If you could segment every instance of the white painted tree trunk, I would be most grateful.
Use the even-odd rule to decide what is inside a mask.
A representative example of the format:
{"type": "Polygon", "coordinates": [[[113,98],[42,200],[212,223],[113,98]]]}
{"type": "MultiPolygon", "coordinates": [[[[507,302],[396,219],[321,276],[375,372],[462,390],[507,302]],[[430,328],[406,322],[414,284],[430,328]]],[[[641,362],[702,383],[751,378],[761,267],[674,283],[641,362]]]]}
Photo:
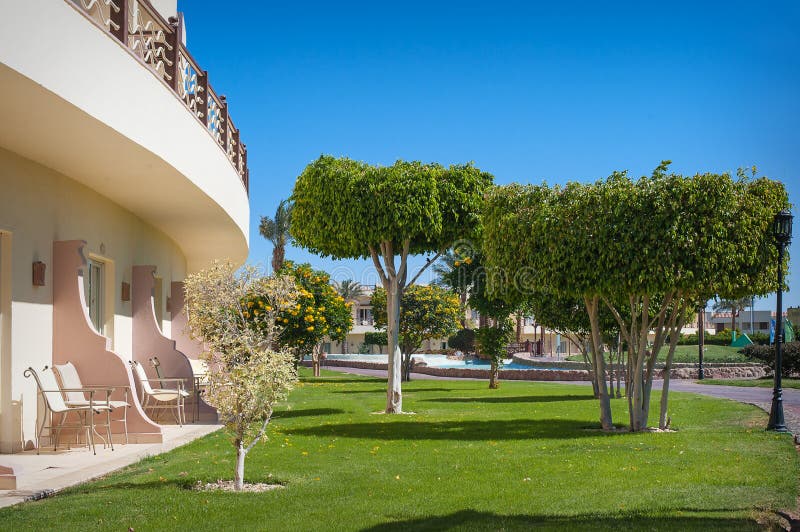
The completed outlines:
{"type": "Polygon", "coordinates": [[[247,452],[241,439],[237,443],[237,457],[234,481],[234,490],[239,491],[243,490],[244,478],[244,465],[247,452]]]}
{"type": "Polygon", "coordinates": [[[388,351],[388,373],[386,413],[402,413],[402,393],[401,389],[402,371],[402,356],[399,344],[400,303],[402,295],[397,277],[392,276],[389,280],[389,285],[386,289],[387,297],[387,329],[388,351]]]}

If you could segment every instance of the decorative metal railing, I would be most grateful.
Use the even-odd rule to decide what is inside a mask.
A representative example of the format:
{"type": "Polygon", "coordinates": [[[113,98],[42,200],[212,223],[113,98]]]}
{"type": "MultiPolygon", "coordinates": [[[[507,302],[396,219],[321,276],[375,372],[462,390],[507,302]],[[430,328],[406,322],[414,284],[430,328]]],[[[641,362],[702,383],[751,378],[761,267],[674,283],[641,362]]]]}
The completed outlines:
{"type": "Polygon", "coordinates": [[[225,96],[216,94],[208,82],[208,73],[202,70],[183,44],[182,29],[182,13],[166,21],[147,0],[65,0],[74,6],[96,25],[119,41],[178,96],[192,115],[200,121],[228,158],[249,193],[249,173],[246,147],[240,140],[239,130],[235,127],[228,113],[228,107],[225,96]]]}

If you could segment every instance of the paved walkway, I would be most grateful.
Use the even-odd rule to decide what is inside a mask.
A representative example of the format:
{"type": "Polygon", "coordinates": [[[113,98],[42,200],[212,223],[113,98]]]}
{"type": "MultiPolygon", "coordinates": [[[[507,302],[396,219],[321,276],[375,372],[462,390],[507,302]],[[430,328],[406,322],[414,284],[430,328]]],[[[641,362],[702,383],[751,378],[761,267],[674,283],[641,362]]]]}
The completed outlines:
{"type": "MultiPolygon", "coordinates": [[[[772,400],[772,388],[746,387],[698,384],[693,380],[683,380],[671,379],[670,384],[670,391],[689,392],[714,397],[728,399],[748,404],[753,404],[769,413],[772,400]]],[[[796,441],[800,442],[800,389],[783,388],[784,413],[787,426],[795,436],[796,441]]],[[[325,367],[325,369],[360,375],[386,378],[387,370],[380,370],[338,367],[325,367]]],[[[454,378],[412,373],[412,379],[423,380],[466,380],[454,378]]],[[[589,381],[547,381],[561,384],[584,385],[589,385],[589,381]]],[[[654,382],[654,389],[661,389],[663,381],[659,380],[654,382]]],[[[484,379],[468,379],[472,380],[486,380],[484,379]]]]}
{"type": "Polygon", "coordinates": [[[99,443],[96,456],[86,446],[65,450],[52,451],[43,449],[38,456],[34,450],[15,454],[0,455],[0,465],[12,467],[17,477],[17,490],[0,490],[0,507],[10,506],[28,500],[42,498],[63,489],[104,475],[136,462],[144,458],[166,452],[219,429],[222,425],[212,425],[190,424],[182,427],[172,426],[163,426],[163,442],[155,444],[116,444],[113,452],[99,443]]]}

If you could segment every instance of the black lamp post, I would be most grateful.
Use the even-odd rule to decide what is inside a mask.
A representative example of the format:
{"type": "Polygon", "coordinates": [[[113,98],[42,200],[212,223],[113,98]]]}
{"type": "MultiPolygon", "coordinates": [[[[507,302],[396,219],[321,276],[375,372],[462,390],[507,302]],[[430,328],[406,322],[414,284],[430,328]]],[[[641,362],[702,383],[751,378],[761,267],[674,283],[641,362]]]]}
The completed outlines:
{"type": "Polygon", "coordinates": [[[704,369],[703,365],[704,353],[704,339],[705,331],[704,326],[705,302],[697,306],[698,318],[698,338],[699,360],[698,380],[704,380],[704,369]]]}
{"type": "Polygon", "coordinates": [[[782,398],[782,383],[781,379],[782,365],[782,345],[784,338],[784,332],[782,312],[783,261],[786,248],[791,240],[793,216],[789,210],[783,210],[775,216],[773,230],[779,255],[778,264],[777,308],[776,317],[775,354],[774,384],[773,397],[767,430],[779,432],[788,432],[784,418],[782,398]]]}

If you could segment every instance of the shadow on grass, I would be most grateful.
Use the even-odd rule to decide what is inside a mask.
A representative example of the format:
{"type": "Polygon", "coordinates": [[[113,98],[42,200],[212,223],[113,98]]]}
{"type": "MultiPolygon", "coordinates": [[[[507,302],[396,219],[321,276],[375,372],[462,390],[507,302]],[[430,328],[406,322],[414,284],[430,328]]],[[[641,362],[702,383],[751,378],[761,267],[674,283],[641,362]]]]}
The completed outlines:
{"type": "Polygon", "coordinates": [[[386,383],[386,378],[382,379],[366,377],[362,378],[348,378],[326,377],[301,377],[298,381],[306,383],[350,383],[365,384],[386,383]]]}
{"type": "Polygon", "coordinates": [[[507,396],[485,397],[454,397],[425,399],[421,401],[430,402],[457,403],[472,403],[476,402],[487,403],[533,403],[556,402],[568,401],[591,400],[595,398],[591,395],[566,395],[538,396],[532,395],[530,396],[507,396]]]}
{"type": "MultiPolygon", "coordinates": [[[[428,392],[450,392],[455,390],[452,388],[421,388],[417,389],[409,388],[403,388],[403,395],[428,392]]],[[[385,386],[381,388],[361,390],[332,390],[331,393],[346,394],[373,393],[386,393],[386,388],[385,386]]]]}
{"type": "Polygon", "coordinates": [[[624,513],[613,516],[591,515],[581,515],[570,517],[531,515],[500,515],[470,510],[464,510],[447,515],[390,522],[363,529],[364,532],[387,532],[459,530],[537,530],[646,530],[726,530],[737,531],[762,529],[752,520],[710,516],[652,516],[635,513],[624,513]]]}
{"type": "Polygon", "coordinates": [[[330,408],[316,408],[312,409],[297,409],[275,412],[271,418],[279,419],[302,417],[309,416],[319,416],[345,413],[346,410],[330,408]]]}
{"type": "Polygon", "coordinates": [[[622,433],[605,433],[596,425],[584,420],[552,419],[533,420],[529,419],[478,421],[452,421],[424,422],[412,420],[404,421],[334,424],[329,424],[293,430],[293,434],[312,436],[357,438],[387,440],[470,440],[474,441],[525,440],[534,438],[555,439],[577,438],[590,436],[617,435],[622,433]]]}

